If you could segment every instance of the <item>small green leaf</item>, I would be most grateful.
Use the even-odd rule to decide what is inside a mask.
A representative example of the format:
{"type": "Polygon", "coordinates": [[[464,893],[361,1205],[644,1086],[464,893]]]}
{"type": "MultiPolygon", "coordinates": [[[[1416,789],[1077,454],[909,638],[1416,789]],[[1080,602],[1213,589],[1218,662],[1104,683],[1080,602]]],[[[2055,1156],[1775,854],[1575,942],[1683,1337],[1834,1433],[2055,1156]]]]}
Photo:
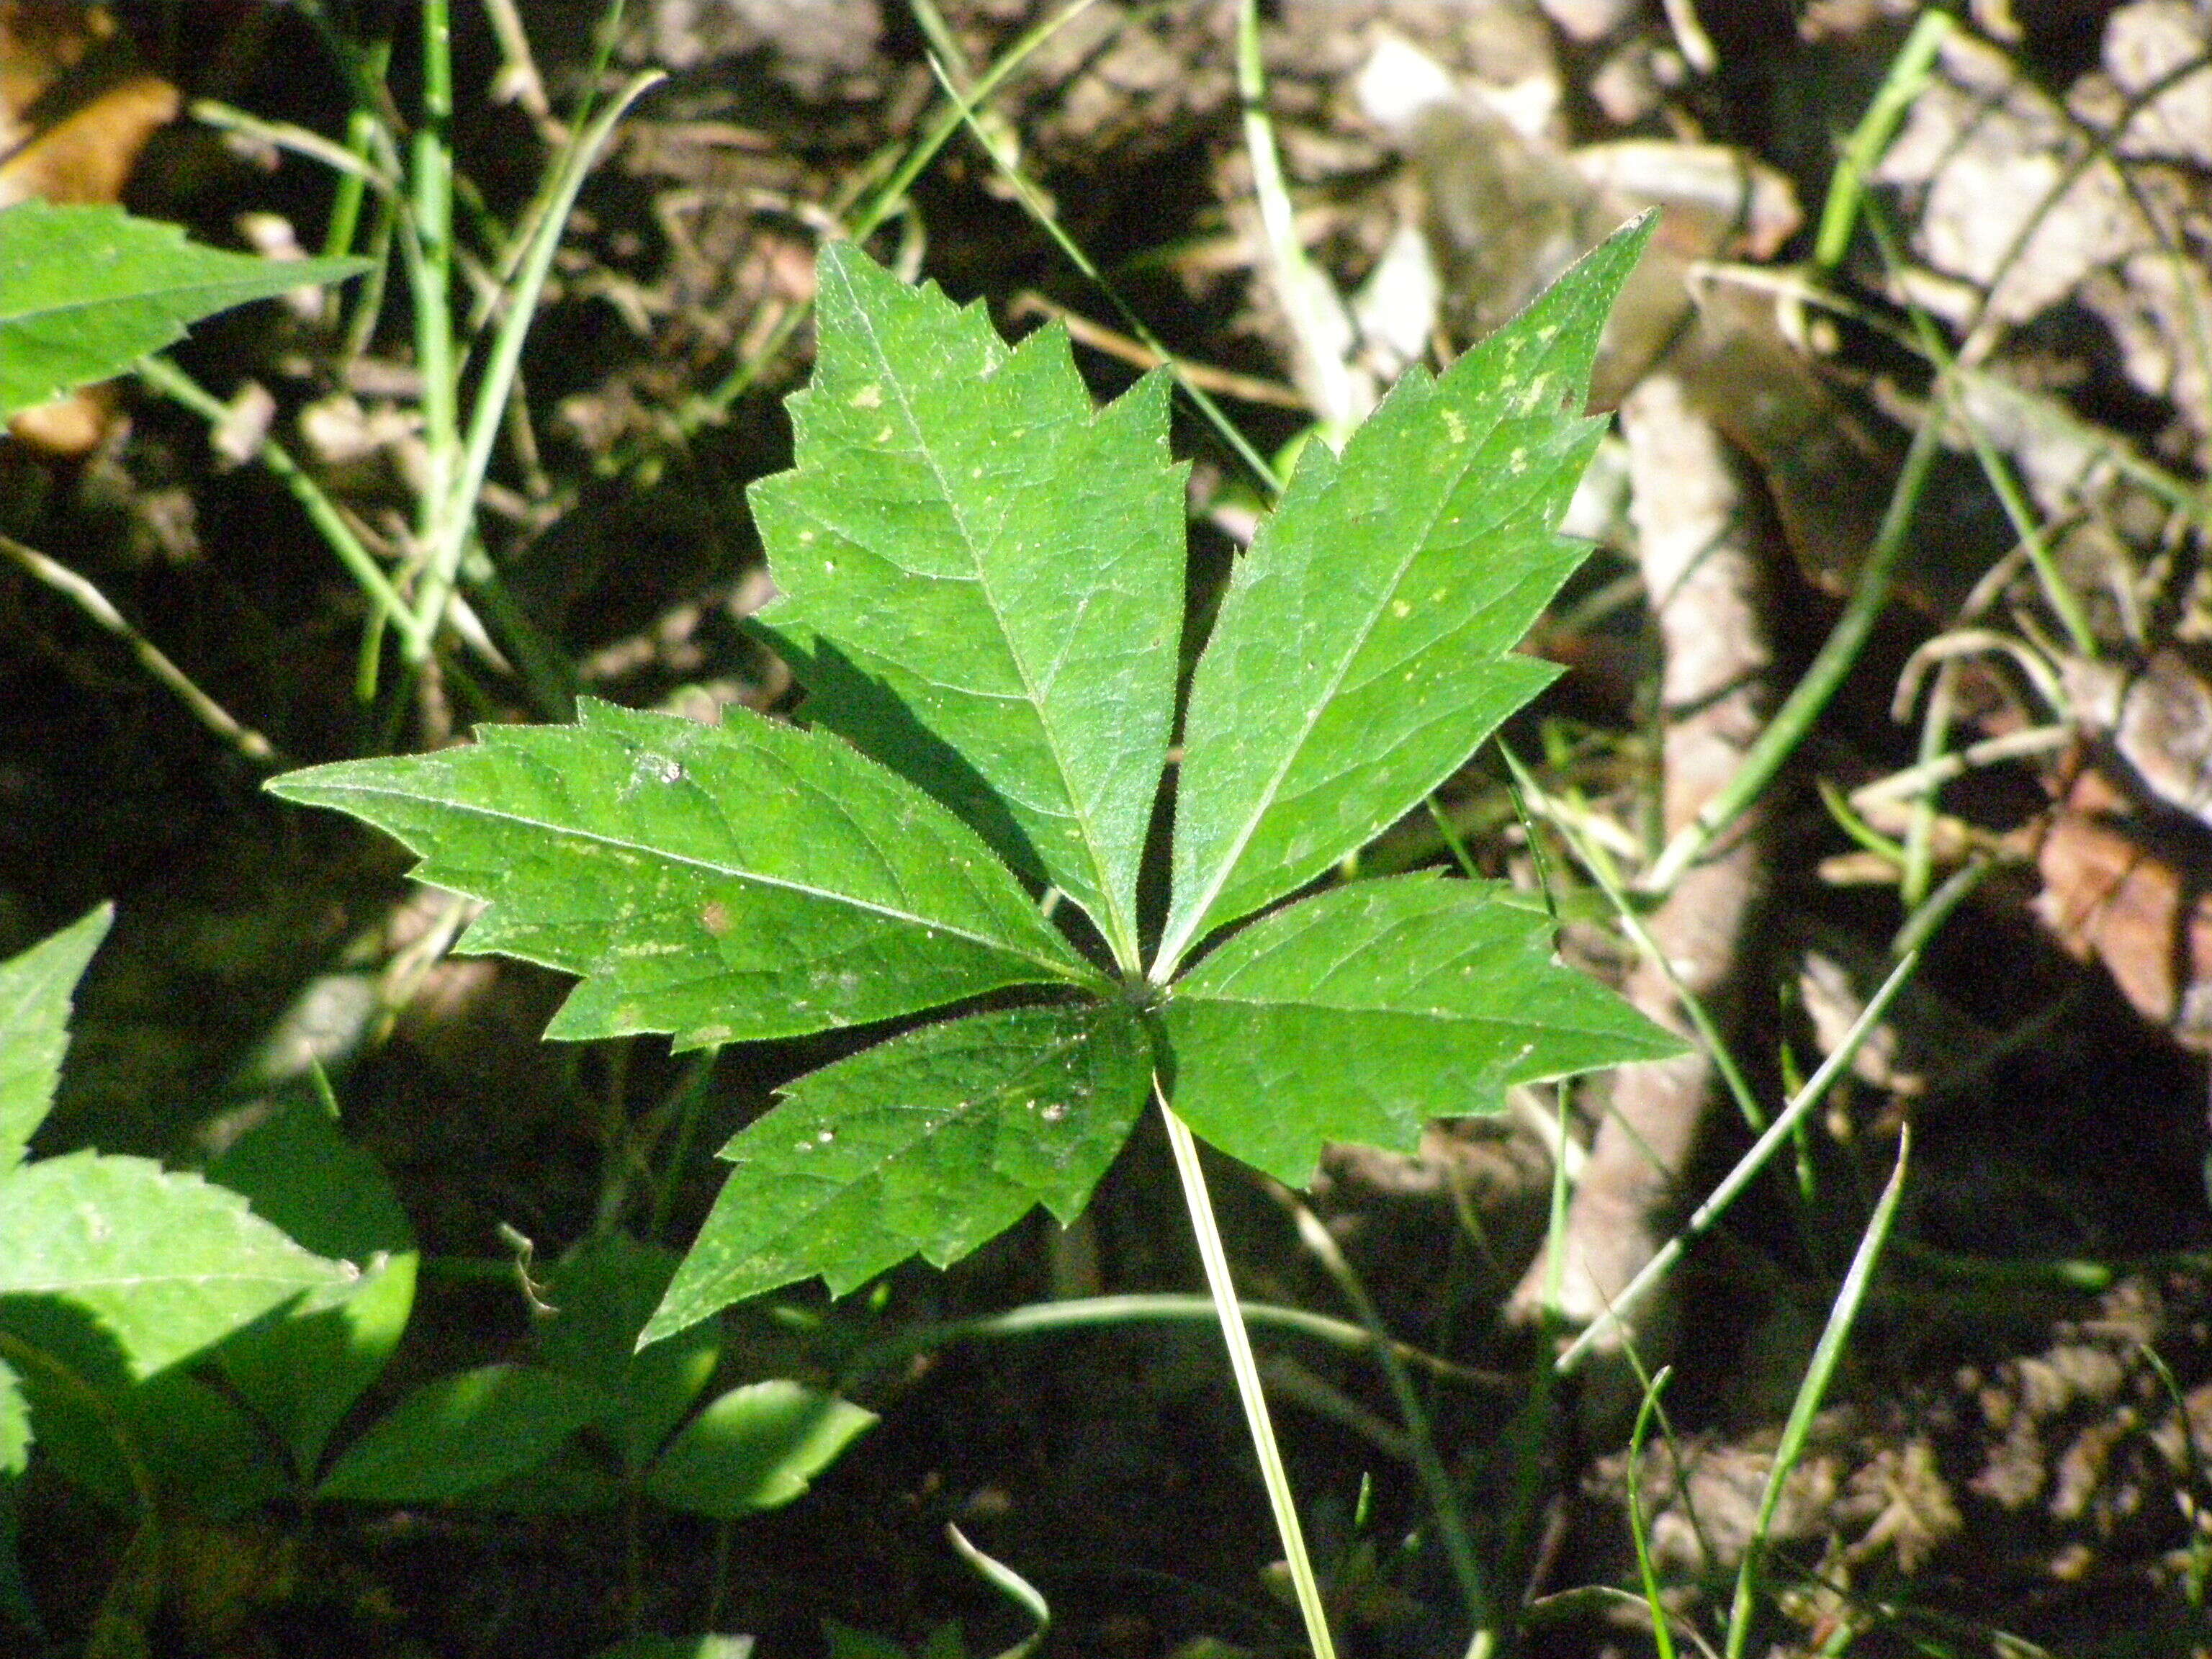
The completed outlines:
{"type": "Polygon", "coordinates": [[[183,337],[187,325],[223,309],[299,288],[344,279],[368,268],[368,261],[353,258],[277,261],[190,244],[176,225],[137,218],[111,206],[55,205],[33,199],[0,210],[0,419],[54,398],[81,385],[106,379],[183,337]]]}
{"type": "Polygon", "coordinates": [[[621,1504],[630,1489],[610,1468],[603,1451],[572,1437],[519,1472],[471,1490],[452,1501],[472,1510],[536,1516],[586,1515],[611,1510],[621,1504]]]}
{"type": "Polygon", "coordinates": [[[878,1420],[873,1413],[786,1379],[772,1379],[731,1389],[712,1402],[673,1439],[647,1475],[649,1495],[673,1508],[716,1519],[732,1519],[788,1504],[806,1491],[811,1478],[834,1461],[852,1440],[878,1420]]]}
{"type": "Polygon", "coordinates": [[[227,1377],[290,1449],[298,1474],[311,1475],[332,1430],[387,1363],[404,1330],[412,1306],[418,1264],[412,1228],[376,1160],[340,1134],[321,1109],[302,1103],[281,1111],[241,1137],[208,1168],[209,1178],[247,1197],[258,1213],[315,1252],[369,1264],[356,1281],[322,1287],[274,1318],[247,1327],[224,1341],[216,1355],[227,1377]]]}
{"type": "Polygon", "coordinates": [[[0,1178],[21,1162],[29,1139],[51,1108],[66,1047],[73,991],[112,921],[112,907],[105,905],[0,966],[0,1178]]]}
{"type": "Polygon", "coordinates": [[[1173,1048],[1176,1110],[1213,1146],[1295,1187],[1310,1182],[1323,1140],[1346,1140],[1411,1151],[1425,1118],[1498,1110],[1505,1085],[1680,1054],[1682,1045],[1601,985],[1552,962],[1548,918],[1541,908],[1504,885],[1414,876],[1352,884],[1309,898],[1259,921],[1226,941],[1178,981],[1162,1015],[1173,1048]]]}
{"type": "Polygon", "coordinates": [[[592,1659],[750,1659],[756,1648],[753,1638],[744,1635],[703,1635],[686,1637],[643,1635],[632,1637],[598,1652],[592,1659]]]}
{"type": "Polygon", "coordinates": [[[501,951],[584,975],[547,1034],[568,1039],[669,1031],[681,1048],[800,1033],[903,1014],[1016,983],[1093,981],[1096,977],[979,839],[933,800],[827,732],[801,731],[733,708],[720,728],[586,700],[576,726],[482,727],[478,743],[423,756],[336,763],[288,775],[268,786],[287,799],[341,808],[381,827],[423,855],[422,880],[491,902],[466,939],[471,951],[501,951]]]}
{"type": "Polygon", "coordinates": [[[1510,325],[1464,355],[1439,380],[1412,370],[1346,443],[1341,459],[1309,444],[1281,504],[1237,566],[1191,688],[1175,827],[1173,897],[1156,978],[1163,978],[1207,932],[1249,914],[1328,869],[1419,802],[1558,672],[1514,648],[1586,550],[1555,532],[1602,427],[1581,415],[1595,350],[1614,295],[1642,251],[1647,223],[1620,233],[1570,270],[1510,325]]]}
{"type": "MultiPolygon", "coordinates": [[[[278,1452],[257,1419],[229,1395],[186,1370],[175,1369],[138,1384],[120,1403],[118,1416],[157,1492],[190,1513],[216,1522],[228,1520],[283,1497],[291,1486],[278,1452]]],[[[52,1449],[52,1439],[41,1436],[41,1451],[52,1449]]]]}
{"type": "Polygon", "coordinates": [[[0,1296],[57,1296],[91,1313],[118,1342],[141,1378],[198,1352],[295,1295],[353,1279],[354,1267],[311,1255],[249,1210],[243,1198],[190,1174],[167,1172],[146,1159],[81,1152],[28,1165],[0,1180],[0,1296]]]}
{"type": "Polygon", "coordinates": [[[608,1405],[601,1391],[543,1368],[496,1364],[434,1379],[411,1392],[343,1453],[319,1488],[319,1498],[388,1504],[452,1502],[528,1469],[549,1456],[574,1431],[601,1417],[608,1405]]]}
{"type": "MultiPolygon", "coordinates": [[[[830,1659],[935,1659],[926,1648],[920,1656],[912,1653],[901,1643],[827,1619],[823,1626],[830,1659]]],[[[956,1659],[966,1659],[964,1644],[951,1650],[956,1659]]],[[[951,1626],[955,1642],[960,1640],[957,1624],[951,1626]]],[[[933,1634],[930,1645],[935,1646],[938,1635],[933,1634]]]]}
{"type": "Polygon", "coordinates": [[[30,1439],[28,1409],[17,1372],[5,1360],[0,1360],[0,1483],[22,1473],[27,1467],[30,1439]]]}
{"type": "Polygon", "coordinates": [[[21,1371],[21,1389],[42,1461],[78,1488],[124,1516],[142,1515],[142,1490],[157,1504],[220,1520],[283,1494],[286,1475],[264,1429],[234,1400],[180,1365],[139,1380],[111,1334],[81,1310],[57,1298],[12,1299],[0,1311],[9,1336],[35,1355],[21,1371]]]}
{"type": "Polygon", "coordinates": [[[667,1289],[678,1265],[674,1254],[613,1231],[587,1240],[550,1271],[543,1293],[552,1311],[539,1313],[532,1335],[538,1357],[547,1366],[599,1388],[613,1404],[601,1425],[615,1440],[628,1469],[643,1468],[713,1376],[721,1351],[717,1327],[704,1322],[641,1351],[637,1338],[667,1289]]]}
{"type": "Polygon", "coordinates": [[[795,430],[797,470],[755,483],[750,495],[782,599],[760,618],[811,695],[804,713],[946,801],[1019,870],[1058,887],[1089,912],[1125,963],[1137,961],[1136,878],[1172,726],[1182,610],[1183,470],[1167,459],[1165,377],[1155,374],[1104,410],[1094,407],[1057,324],[1008,351],[980,306],[957,310],[931,285],[908,288],[848,243],[824,247],[817,276],[818,352],[810,388],[787,400],[795,430]]]}
{"type": "Polygon", "coordinates": [[[1148,1088],[1150,1058],[1141,1026],[1124,1004],[1045,1007],[993,1012],[924,1028],[866,1050],[788,1085],[786,1099],[732,1139],[721,1154],[736,1166],[642,1340],[652,1342],[742,1298],[818,1273],[841,1295],[915,1253],[941,1266],[965,1255],[1042,1201],[1064,1223],[1073,1219],[1125,1139],[1148,1088]]]}

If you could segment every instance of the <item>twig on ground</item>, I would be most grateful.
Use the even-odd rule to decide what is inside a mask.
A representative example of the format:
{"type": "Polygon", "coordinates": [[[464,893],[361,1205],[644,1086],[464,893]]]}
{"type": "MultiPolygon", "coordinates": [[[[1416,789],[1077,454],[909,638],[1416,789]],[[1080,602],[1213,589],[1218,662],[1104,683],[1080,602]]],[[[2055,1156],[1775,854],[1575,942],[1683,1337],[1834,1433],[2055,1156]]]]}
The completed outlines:
{"type": "MultiPolygon", "coordinates": [[[[1770,661],[1752,483],[1716,427],[1696,412],[1680,380],[1664,374],[1648,379],[1622,404],[1644,577],[1663,642],[1664,805],[1667,828],[1678,836],[1744,763],[1761,730],[1770,661]]],[[[1714,1059],[1698,1053],[1628,1069],[1613,1080],[1611,1110],[1600,1126],[1562,1233],[1549,1248],[1561,1257],[1557,1312],[1571,1324],[1590,1327],[1662,1247],[1664,1212],[1674,1200],[1716,1079],[1714,1059]]],[[[1723,1033],[1732,1024],[1739,959],[1765,876],[1755,805],[1716,854],[1688,867],[1647,927],[1655,948],[1629,978],[1628,995],[1644,1012],[1669,1024],[1680,1023],[1679,985],[1692,993],[1723,1033]]],[[[1545,1310],[1550,1252],[1524,1278],[1512,1304],[1516,1316],[1531,1320],[1545,1310]]]]}

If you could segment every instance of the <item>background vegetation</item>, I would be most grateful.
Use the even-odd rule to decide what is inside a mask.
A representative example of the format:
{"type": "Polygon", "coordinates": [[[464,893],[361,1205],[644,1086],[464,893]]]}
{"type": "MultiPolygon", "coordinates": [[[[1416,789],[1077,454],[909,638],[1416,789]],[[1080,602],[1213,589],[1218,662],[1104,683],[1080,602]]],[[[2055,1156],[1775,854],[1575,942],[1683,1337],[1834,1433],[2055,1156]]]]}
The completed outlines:
{"type": "MultiPolygon", "coordinates": [[[[1036,1216],[949,1273],[909,1264],[843,1300],[780,1291],[640,1362],[625,1352],[716,1188],[714,1152],[791,1078],[853,1051],[843,1036],[676,1055],[656,1039],[542,1044],[565,981],[450,949],[471,908],[407,881],[392,844],[260,791],[289,765],[444,747],[473,723],[565,719],[579,693],[697,714],[793,705],[787,670],[744,622],[769,598],[744,486],[791,464],[781,397],[806,374],[816,246],[843,234],[1021,330],[1063,314],[1101,397],[1171,353],[1201,619],[1301,434],[1352,423],[1407,362],[1449,359],[1639,204],[1666,211],[1598,378],[1620,420],[1571,519],[1601,550],[1538,627],[1533,647],[1574,672],[1359,862],[1364,872],[1459,866],[1548,896],[1572,957],[1699,1040],[1698,1058],[1433,1130],[1417,1157],[1335,1150],[1304,1196],[1221,1160],[1213,1182],[1342,1645],[1358,1653],[1668,1651],[2181,1653],[2205,1645],[2207,1351],[2203,878],[2212,695],[2200,672],[2212,319],[2206,276],[2212,77],[2202,10],[2177,0],[2086,6],[1294,3],[1241,21],[1228,5],[633,4],[610,19],[580,0],[457,5],[446,64],[412,6],[0,4],[0,201],[123,202],[218,249],[362,258],[365,276],[214,315],[130,379],[18,420],[0,470],[0,951],[11,955],[112,902],[27,1172],[84,1148],[205,1172],[322,1256],[384,1255],[382,1307],[309,1308],[349,1368],[264,1324],[240,1347],[33,1413],[40,1447],[9,1492],[21,1569],[0,1611],[26,1652],[590,1654],[649,1632],[727,1632],[727,1652],[999,1652],[1050,1616],[1049,1651],[1292,1651],[1297,1631],[1157,1130],[1142,1129],[1075,1230],[1036,1216]],[[1671,1268],[1619,1336],[1605,1311],[1654,1260],[1671,1268]],[[790,1479],[732,1483],[759,1430],[790,1479]]],[[[6,1297],[0,1317],[25,1349],[63,1352],[49,1300],[6,1297]]]]}

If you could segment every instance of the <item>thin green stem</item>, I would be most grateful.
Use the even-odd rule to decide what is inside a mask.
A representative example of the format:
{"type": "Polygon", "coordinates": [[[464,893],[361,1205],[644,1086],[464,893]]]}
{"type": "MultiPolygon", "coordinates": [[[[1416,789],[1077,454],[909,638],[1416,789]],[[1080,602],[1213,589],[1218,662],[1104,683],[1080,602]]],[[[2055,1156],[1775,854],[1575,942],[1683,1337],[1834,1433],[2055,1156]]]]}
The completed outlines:
{"type": "MultiPolygon", "coordinates": [[[[863,241],[899,210],[913,185],[966,119],[966,104],[950,96],[939,117],[845,228],[851,240],[863,241]]],[[[750,386],[811,312],[811,302],[792,306],[749,361],[740,363],[713,390],[687,404],[678,415],[678,436],[686,436],[702,426],[720,419],[750,386]]],[[[1072,3],[1024,33],[979,79],[968,94],[970,103],[986,100],[1002,82],[1063,27],[1096,3],[1097,0],[1073,0],[1072,3]]],[[[639,459],[632,454],[623,457],[624,467],[639,459]]]]}
{"type": "MultiPolygon", "coordinates": [[[[1908,827],[1899,889],[1901,902],[1910,909],[1925,900],[1931,876],[1933,840],[1939,785],[1933,781],[1914,799],[1908,827]]],[[[1954,711],[1957,659],[1949,659],[1939,665],[1932,679],[1920,734],[1917,760],[1922,767],[1930,766],[1947,753],[1954,711]]]]}
{"type": "MultiPolygon", "coordinates": [[[[1718,1026],[1700,999],[1681,977],[1673,960],[1653,937],[1624,889],[1609,854],[1579,832],[1564,816],[1547,811],[1547,817],[1611,905],[1620,925],[1639,951],[1666,979],[1747,1123],[1755,1134],[1766,1127],[1765,1115],[1718,1026]]],[[[1548,795],[1537,788],[1518,757],[1502,740],[1498,746],[1519,790],[1547,810],[1552,805],[1548,795]]]]}
{"type": "Polygon", "coordinates": [[[1024,208],[1073,264],[1106,295],[1142,344],[1159,359],[1220,437],[1271,493],[1279,495],[1283,483],[1207,392],[1194,380],[1181,359],[1166,347],[1139,314],[1125,302],[1081,246],[1072,239],[994,134],[976,117],[976,102],[959,91],[940,64],[931,58],[946,96],[955,102],[973,137],[1014,190],[1024,208]]]}
{"type": "Polygon", "coordinates": [[[448,493],[436,512],[434,535],[427,544],[427,573],[417,606],[418,639],[434,640],[462,565],[481,491],[519,367],[521,350],[574,198],[622,116],[641,94],[665,77],[655,70],[635,77],[576,140],[557,166],[556,177],[526,252],[507,289],[505,311],[477,390],[466,438],[455,470],[425,487],[442,486],[448,493]]]}
{"type": "Polygon", "coordinates": [[[1555,1363],[1562,1372],[1575,1369],[1600,1338],[1622,1321],[1669,1270],[1692,1243],[1712,1227],[1808,1112],[1820,1103],[1917,970],[1924,943],[1989,872],[1989,865],[1975,863],[1956,872],[1909,919],[1893,947],[1899,959],[1856,1019],[1818,1068],[1680,1231],[1662,1246],[1597,1318],[1571,1343],[1555,1363]]]}
{"type": "Polygon", "coordinates": [[[210,127],[317,161],[338,175],[338,185],[325,245],[325,252],[334,257],[349,252],[364,194],[372,188],[380,196],[394,194],[398,187],[389,172],[371,159],[372,118],[358,108],[349,117],[349,142],[343,146],[323,135],[290,123],[264,119],[214,100],[195,100],[189,109],[191,118],[210,127]]]}
{"type": "Polygon", "coordinates": [[[1027,1614],[1032,1626],[1027,1637],[997,1656],[997,1659],[1025,1659],[1042,1643],[1051,1626],[1051,1610],[1042,1594],[1012,1569],[978,1548],[949,1522],[945,1529],[957,1555],[986,1582],[1027,1614]]]}
{"type": "Polygon", "coordinates": [[[1790,1475],[1802,1458],[1815,1417],[1842,1355],[1850,1328],[1873,1277],[1873,1272],[1893,1224],[1909,1165],[1911,1133],[1909,1121],[1901,1131],[1896,1163],[1847,1272],[1777,1446],[1753,1528],[1747,1541],[1735,1587],[1725,1643],[1725,1659],[1741,1659],[1752,1626],[1752,1610],[1763,1571],[1768,1539],[1790,1475]]]}
{"type": "Polygon", "coordinates": [[[1669,1618],[1651,1553],[1644,1516],[1641,1492],[1642,1452],[1650,1423],[1657,1407],[1659,1395],[1671,1374],[1671,1367],[1663,1367],[1646,1384],[1632,1429],[1627,1464],[1626,1491],[1631,1534],[1645,1602],[1652,1619],[1654,1639],[1660,1659],[1675,1659],[1669,1618]]]}
{"type": "MultiPolygon", "coordinates": [[[[1468,851],[1463,836],[1439,805],[1432,792],[1424,799],[1424,805],[1461,872],[1469,880],[1480,880],[1481,876],[1468,851]]],[[[1520,804],[1517,794],[1514,801],[1517,808],[1520,804]]],[[[1550,895],[1547,885],[1545,892],[1548,902],[1550,895]]]]}
{"type": "Polygon", "coordinates": [[[1956,750],[1948,750],[1852,791],[1848,802],[1862,812],[1879,804],[1911,799],[1936,786],[1982,766],[2064,749],[2079,738],[2075,727],[2055,723],[2000,734],[1956,750]]]}
{"type": "MultiPolygon", "coordinates": [[[[459,450],[457,377],[451,307],[453,209],[452,161],[448,131],[452,110],[450,16],[447,0],[423,0],[422,23],[423,77],[422,118],[412,137],[410,182],[412,210],[404,245],[411,294],[425,449],[425,473],[416,506],[415,560],[427,559],[441,538],[459,450]]],[[[438,612],[426,609],[417,613],[418,625],[407,630],[406,648],[410,660],[420,661],[431,649],[438,612]]]]}
{"type": "Polygon", "coordinates": [[[1839,265],[1849,244],[1867,180],[1911,104],[1927,83],[1938,51],[1954,22],[1947,12],[1932,9],[1922,14],[1890,67],[1880,88],[1843,149],[1832,179],[1817,233],[1814,264],[1824,271],[1839,265]]]}
{"type": "Polygon", "coordinates": [[[1433,1510],[1449,1565],[1479,1642],[1486,1635],[1495,1645],[1498,1616],[1456,1490],[1437,1452],[1428,1415],[1407,1369],[1387,1339],[1378,1310],[1330,1233],[1310,1208],[1285,1192],[1303,1244],[1321,1263],[1372,1338],[1403,1424],[1414,1468],[1433,1510]]]}
{"type": "Polygon", "coordinates": [[[1167,1132],[1192,1225],[1241,1400],[1314,1659],[1336,1659],[1316,1577],[1312,1567],[1214,1215],[1193,1133],[1175,1112],[1156,1076],[1153,1091],[1167,1132]]]}
{"type": "MultiPolygon", "coordinates": [[[[381,615],[389,617],[410,639],[415,625],[410,612],[379,563],[362,544],[340,511],[306,471],[272,438],[264,436],[256,446],[255,457],[273,472],[305,512],[381,615]]],[[[134,371],[149,386],[191,410],[215,426],[229,416],[225,405],[166,357],[152,356],[140,360],[134,371]]]]}
{"type": "MultiPolygon", "coordinates": [[[[1149,1292],[1105,1295],[1036,1304],[995,1314],[944,1323],[906,1327],[890,1339],[865,1349],[844,1368],[845,1387],[876,1371],[902,1364],[915,1356],[966,1341],[1021,1338],[1141,1322],[1188,1322],[1218,1318],[1211,1297],[1149,1292]]],[[[1346,1352],[1374,1352],[1378,1338],[1355,1324],[1301,1308],[1240,1299],[1239,1308],[1247,1324],[1311,1338],[1346,1352]]],[[[1517,1385],[1510,1376],[1462,1366],[1394,1338],[1381,1340],[1402,1362],[1443,1381],[1504,1391],[1517,1385]]]]}
{"type": "Polygon", "coordinates": [[[204,725],[232,744],[246,759],[257,764],[271,764],[279,758],[268,739],[258,732],[241,725],[122,615],[93,582],[46,555],[0,532],[0,551],[36,580],[70,599],[100,627],[122,640],[147,672],[173,692],[204,725]]]}
{"type": "MultiPolygon", "coordinates": [[[[1936,368],[1941,399],[1964,428],[1981,468],[2035,570],[2039,585],[2076,653],[2094,660],[2100,653],[2098,641],[2080,603],[2058,571],[2046,540],[2009,464],[1998,451],[1960,394],[1957,362],[1937,327],[1923,306],[1910,301],[1908,286],[1908,315],[1919,350],[1936,368]]],[[[1893,274],[1905,269],[1896,236],[1880,210],[1869,212],[1867,222],[1893,274]]],[[[1934,419],[1933,410],[1923,420],[1934,419]]]]}

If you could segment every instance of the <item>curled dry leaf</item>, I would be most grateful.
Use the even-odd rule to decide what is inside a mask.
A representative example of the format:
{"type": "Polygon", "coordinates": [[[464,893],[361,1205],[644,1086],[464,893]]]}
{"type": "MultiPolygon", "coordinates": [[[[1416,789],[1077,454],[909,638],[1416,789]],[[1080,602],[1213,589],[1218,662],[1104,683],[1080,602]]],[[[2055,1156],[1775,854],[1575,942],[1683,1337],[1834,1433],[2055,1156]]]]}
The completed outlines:
{"type": "Polygon", "coordinates": [[[2191,1048],[2212,1050],[2212,896],[2202,892],[2202,881],[2105,820],[2063,808],[2053,820],[2038,852],[2038,865],[2045,887],[2033,908],[2066,949],[2081,959],[2101,962],[2132,1007],[2191,1048]]]}
{"type": "Polygon", "coordinates": [[[2045,885],[2034,909],[2071,955],[2101,963],[2135,1010],[2191,1048],[2212,1048],[2212,895],[2189,860],[2130,830],[2124,815],[2137,805],[2157,805],[2212,826],[2212,688],[2179,651],[2167,647],[2139,666],[2069,659],[2061,662],[2061,681],[2075,719],[2094,743],[2092,766],[2077,775],[2039,841],[2035,856],[2045,885]]]}

